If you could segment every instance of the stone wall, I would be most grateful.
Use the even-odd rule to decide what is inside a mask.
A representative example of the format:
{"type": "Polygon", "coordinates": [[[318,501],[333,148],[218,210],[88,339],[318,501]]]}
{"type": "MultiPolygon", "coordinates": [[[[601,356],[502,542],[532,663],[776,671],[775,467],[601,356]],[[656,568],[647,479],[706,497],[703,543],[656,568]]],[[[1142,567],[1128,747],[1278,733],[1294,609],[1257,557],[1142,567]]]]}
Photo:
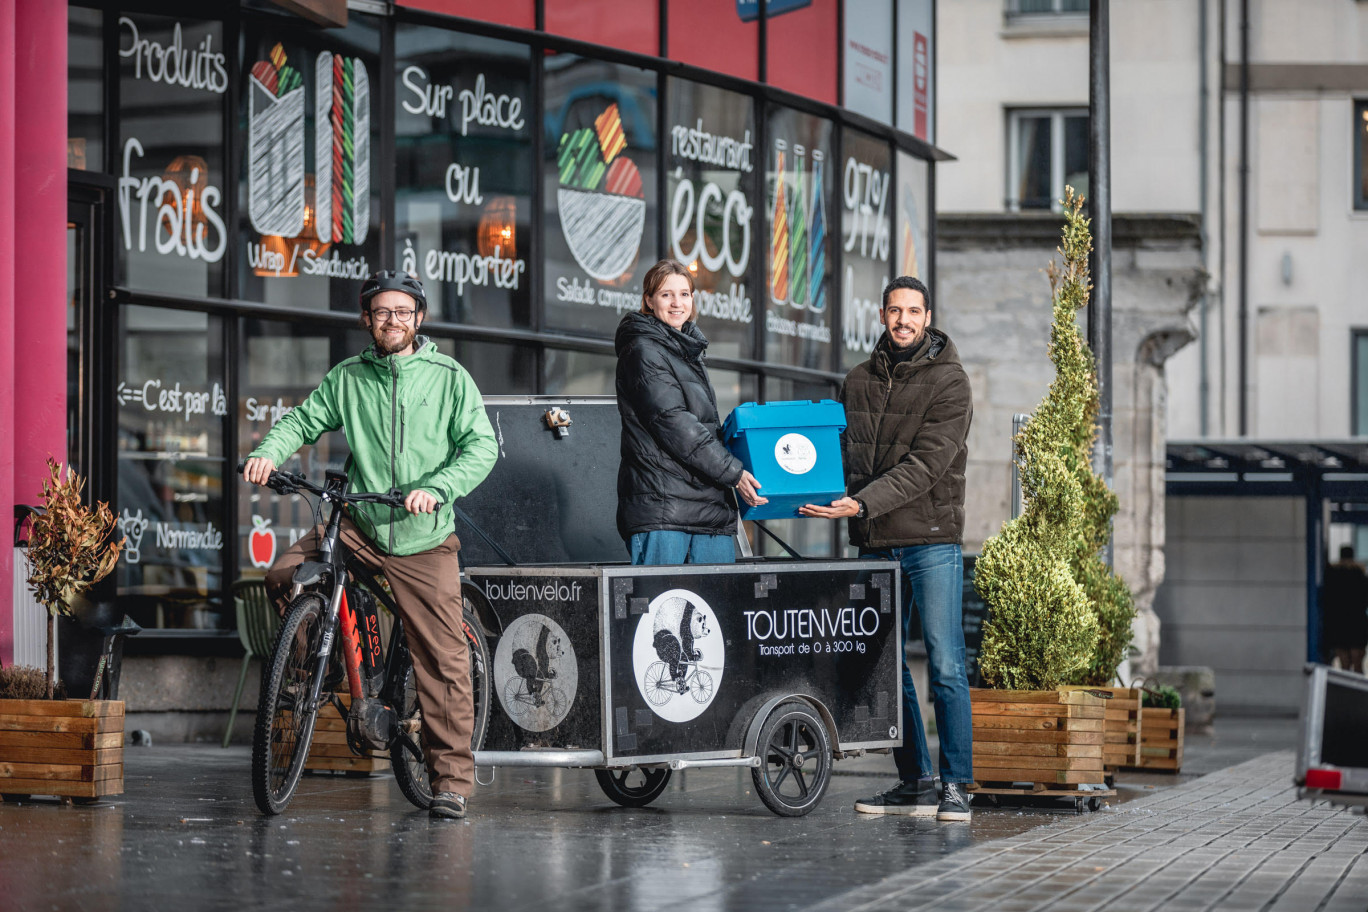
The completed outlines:
{"type": "MultiPolygon", "coordinates": [[[[973,386],[975,412],[968,459],[965,550],[973,554],[1011,515],[1011,439],[1013,414],[1031,412],[1044,396],[1055,372],[1047,356],[1052,301],[1045,269],[1058,250],[1064,218],[1057,214],[941,214],[937,220],[935,322],[954,339],[973,386]]],[[[1196,337],[1190,314],[1203,282],[1196,215],[1114,216],[1112,265],[1114,486],[1122,504],[1115,523],[1115,566],[1133,590],[1137,604],[1135,672],[1152,671],[1158,660],[1158,622],[1152,607],[1155,591],[1164,576],[1165,360],[1196,337]]]]}

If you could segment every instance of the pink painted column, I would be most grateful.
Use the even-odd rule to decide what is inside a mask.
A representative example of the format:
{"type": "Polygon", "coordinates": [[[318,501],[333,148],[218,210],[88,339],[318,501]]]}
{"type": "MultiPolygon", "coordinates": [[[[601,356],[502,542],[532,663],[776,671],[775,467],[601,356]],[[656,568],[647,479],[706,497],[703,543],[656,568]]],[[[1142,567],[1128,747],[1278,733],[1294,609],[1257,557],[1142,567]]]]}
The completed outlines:
{"type": "MultiPolygon", "coordinates": [[[[0,55],[13,63],[12,77],[0,79],[0,194],[0,264],[0,335],[11,350],[0,349],[0,433],[5,439],[0,449],[0,517],[7,541],[1,542],[6,568],[0,566],[0,605],[10,604],[14,575],[24,569],[12,566],[13,503],[32,503],[40,494],[48,457],[66,460],[66,263],[67,5],[65,0],[14,0],[0,4],[6,34],[0,34],[0,55]]],[[[12,611],[0,611],[0,660],[13,657],[12,611]]]]}
{"type": "Polygon", "coordinates": [[[11,537],[14,496],[14,320],[14,203],[15,183],[14,160],[15,118],[14,69],[15,59],[15,9],[12,3],[0,3],[0,522],[5,533],[0,545],[0,664],[12,664],[14,627],[11,601],[15,571],[11,537]]]}
{"type": "Polygon", "coordinates": [[[16,0],[14,104],[15,122],[24,126],[14,145],[15,164],[14,317],[14,496],[21,502],[31,502],[40,494],[48,456],[66,462],[66,392],[67,56],[67,5],[65,0],[16,0]]]}

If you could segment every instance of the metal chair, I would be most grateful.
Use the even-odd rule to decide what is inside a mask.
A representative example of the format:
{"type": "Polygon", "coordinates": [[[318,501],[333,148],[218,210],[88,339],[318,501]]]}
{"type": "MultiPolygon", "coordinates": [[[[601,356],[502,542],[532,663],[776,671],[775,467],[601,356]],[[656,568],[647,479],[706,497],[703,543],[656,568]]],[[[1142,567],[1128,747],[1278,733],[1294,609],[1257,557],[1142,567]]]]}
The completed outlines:
{"type": "Polygon", "coordinates": [[[238,579],[230,588],[236,610],[238,636],[245,650],[238,683],[222,745],[225,749],[230,743],[233,726],[244,687],[250,661],[255,656],[265,659],[272,651],[280,621],[274,606],[267,595],[265,581],[261,579],[238,579]]]}

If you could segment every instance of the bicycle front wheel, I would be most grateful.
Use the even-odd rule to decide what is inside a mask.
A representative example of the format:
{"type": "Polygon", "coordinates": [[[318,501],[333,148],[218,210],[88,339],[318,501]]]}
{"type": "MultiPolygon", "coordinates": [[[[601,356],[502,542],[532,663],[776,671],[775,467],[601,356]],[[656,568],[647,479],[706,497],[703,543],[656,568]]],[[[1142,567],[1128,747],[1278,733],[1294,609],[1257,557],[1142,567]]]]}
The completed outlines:
{"type": "Polygon", "coordinates": [[[317,707],[308,705],[314,682],[323,635],[324,600],[318,593],[308,592],[297,596],[289,605],[263,683],[254,730],[252,772],[254,797],[262,813],[272,815],[283,812],[295,793],[310,746],[317,714],[317,707]]]}

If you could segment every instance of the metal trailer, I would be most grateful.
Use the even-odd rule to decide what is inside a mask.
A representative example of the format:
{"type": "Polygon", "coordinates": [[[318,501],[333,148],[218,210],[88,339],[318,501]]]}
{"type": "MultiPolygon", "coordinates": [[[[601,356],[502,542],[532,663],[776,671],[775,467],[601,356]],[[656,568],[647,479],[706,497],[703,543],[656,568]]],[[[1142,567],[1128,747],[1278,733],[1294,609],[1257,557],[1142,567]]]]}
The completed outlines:
{"type": "Polygon", "coordinates": [[[1368,677],[1318,664],[1309,664],[1305,666],[1306,680],[1300,723],[1297,760],[1294,780],[1301,798],[1329,800],[1333,804],[1368,809],[1368,677]]]}
{"type": "Polygon", "coordinates": [[[807,814],[822,800],[835,760],[901,745],[901,583],[897,563],[859,559],[808,560],[743,557],[735,565],[631,566],[615,525],[620,420],[613,397],[489,397],[485,402],[499,445],[499,462],[485,483],[459,505],[457,529],[462,538],[463,592],[490,642],[486,697],[489,719],[477,767],[591,767],[608,797],[626,807],[646,806],[663,792],[673,769],[727,766],[750,767],[758,795],[770,810],[785,817],[807,814]]]}

